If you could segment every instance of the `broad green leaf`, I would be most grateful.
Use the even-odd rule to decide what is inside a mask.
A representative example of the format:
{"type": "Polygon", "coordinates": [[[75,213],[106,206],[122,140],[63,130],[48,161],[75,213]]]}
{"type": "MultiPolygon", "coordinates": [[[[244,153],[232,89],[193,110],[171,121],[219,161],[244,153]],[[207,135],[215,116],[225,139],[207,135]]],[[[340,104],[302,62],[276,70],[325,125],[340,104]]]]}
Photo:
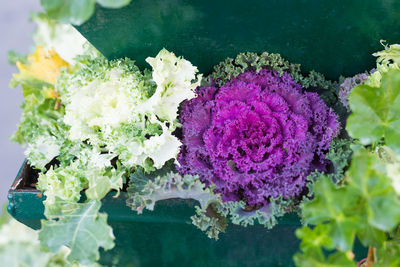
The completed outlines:
{"type": "Polygon", "coordinates": [[[397,197],[393,191],[392,194],[390,194],[379,196],[373,196],[369,199],[368,204],[369,209],[368,212],[369,218],[369,223],[375,227],[384,231],[388,231],[392,229],[399,223],[400,219],[400,203],[397,197]]]}
{"type": "Polygon", "coordinates": [[[314,199],[311,201],[304,204],[302,209],[302,213],[306,223],[313,224],[329,220],[335,220],[344,217],[343,213],[355,197],[348,198],[347,194],[347,190],[344,188],[336,188],[335,184],[326,176],[321,176],[316,182],[314,186],[314,199]]]}
{"type": "Polygon", "coordinates": [[[85,192],[87,197],[90,199],[100,200],[111,190],[112,184],[109,177],[105,176],[101,176],[99,177],[89,177],[89,187],[85,192]]]}
{"type": "MultiPolygon", "coordinates": [[[[383,161],[376,155],[364,149],[359,149],[354,153],[350,167],[346,173],[346,177],[342,186],[338,187],[326,176],[320,176],[313,186],[314,198],[302,205],[302,213],[304,221],[315,226],[312,230],[303,229],[297,231],[297,235],[302,241],[300,248],[304,254],[297,254],[295,258],[296,262],[301,262],[300,266],[328,266],[329,259],[325,259],[323,251],[332,249],[336,246],[339,251],[346,251],[351,252],[356,235],[365,246],[380,247],[387,239],[387,233],[393,230],[400,222],[400,200],[391,184],[391,180],[386,174],[386,169],[383,161]]],[[[339,258],[346,254],[338,254],[339,258]]]]}
{"type": "Polygon", "coordinates": [[[382,243],[387,237],[384,231],[378,229],[371,226],[366,223],[366,224],[361,226],[362,231],[358,231],[357,235],[361,242],[365,247],[371,246],[375,247],[379,247],[382,243]]]}
{"type": "Polygon", "coordinates": [[[354,216],[348,216],[350,217],[343,219],[339,219],[338,217],[338,221],[334,222],[331,223],[331,228],[332,228],[329,234],[330,234],[334,244],[341,250],[343,251],[350,250],[352,249],[355,238],[358,229],[358,220],[359,219],[354,216]]]}
{"type": "Polygon", "coordinates": [[[39,238],[42,244],[48,248],[51,252],[57,252],[63,244],[71,249],[67,259],[72,262],[77,261],[83,264],[89,264],[99,259],[99,248],[101,247],[106,250],[113,248],[114,244],[113,240],[114,238],[111,227],[107,225],[107,215],[99,212],[101,201],[93,200],[89,202],[71,206],[71,210],[63,214],[59,214],[58,218],[49,220],[42,220],[42,229],[39,234],[39,238]]]}
{"type": "Polygon", "coordinates": [[[364,210],[360,210],[366,217],[370,225],[383,231],[391,231],[400,221],[400,202],[396,193],[393,188],[391,179],[387,177],[384,163],[375,155],[364,151],[357,152],[353,158],[351,166],[348,172],[349,178],[349,186],[354,189],[354,194],[358,194],[365,201],[364,210]]]}
{"type": "Polygon", "coordinates": [[[373,266],[382,267],[395,267],[400,266],[400,228],[398,227],[395,232],[391,234],[390,238],[391,239],[383,243],[383,245],[377,249],[377,254],[378,262],[373,266]]]}
{"type": "Polygon", "coordinates": [[[87,21],[94,13],[95,9],[96,2],[102,6],[106,8],[119,8],[125,6],[129,4],[131,0],[41,0],[41,4],[44,9],[49,17],[63,23],[70,23],[76,25],[80,25],[87,21]]]}
{"type": "Polygon", "coordinates": [[[360,85],[354,88],[349,97],[349,102],[352,112],[347,121],[346,129],[353,138],[359,139],[363,145],[368,145],[384,138],[386,144],[397,152],[400,152],[400,71],[396,70],[392,70],[383,74],[380,87],[373,87],[366,85],[360,85]]]}
{"type": "Polygon", "coordinates": [[[321,247],[329,249],[333,249],[334,245],[332,239],[329,235],[330,229],[330,225],[326,224],[319,224],[312,229],[307,226],[304,226],[296,230],[296,236],[302,240],[300,247],[303,252],[311,253],[314,254],[314,258],[323,259],[324,255],[321,247]]]}
{"type": "Polygon", "coordinates": [[[97,4],[98,3],[102,6],[106,8],[120,8],[125,6],[129,4],[131,0],[97,0],[97,4]]]}
{"type": "Polygon", "coordinates": [[[90,18],[94,12],[96,0],[41,0],[41,4],[50,18],[57,20],[63,23],[69,23],[77,25],[81,24],[90,18]]]}
{"type": "Polygon", "coordinates": [[[75,212],[79,207],[80,203],[67,201],[62,199],[58,197],[56,197],[56,199],[55,204],[51,205],[46,205],[46,202],[44,202],[45,206],[44,216],[45,215],[47,219],[52,220],[56,220],[61,217],[65,215],[68,215],[75,212]]]}
{"type": "Polygon", "coordinates": [[[110,177],[106,175],[91,175],[87,177],[87,178],[89,182],[89,188],[85,191],[86,195],[89,199],[101,200],[109,191],[113,189],[119,191],[122,187],[123,183],[122,174],[124,173],[117,173],[113,172],[111,176],[112,177],[110,177]]]}
{"type": "Polygon", "coordinates": [[[312,256],[313,255],[299,253],[295,254],[294,259],[293,257],[296,266],[301,267],[345,267],[343,266],[350,267],[356,266],[356,263],[352,260],[353,255],[350,253],[342,252],[338,251],[338,252],[331,253],[327,259],[323,258],[324,259],[317,259],[312,256]]]}
{"type": "Polygon", "coordinates": [[[356,216],[352,214],[349,210],[355,204],[357,199],[348,192],[347,188],[336,188],[335,184],[327,177],[321,176],[314,186],[314,199],[311,201],[304,204],[302,210],[303,217],[306,223],[314,224],[325,223],[329,223],[329,234],[331,237],[334,244],[342,250],[351,250],[353,245],[358,223],[356,216]]]}

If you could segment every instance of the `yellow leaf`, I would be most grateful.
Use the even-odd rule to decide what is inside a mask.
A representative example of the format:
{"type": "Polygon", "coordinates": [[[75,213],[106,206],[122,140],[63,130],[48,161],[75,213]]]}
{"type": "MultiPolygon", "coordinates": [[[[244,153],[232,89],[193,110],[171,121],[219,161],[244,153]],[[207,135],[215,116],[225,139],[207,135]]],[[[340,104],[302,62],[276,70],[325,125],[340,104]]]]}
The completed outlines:
{"type": "Polygon", "coordinates": [[[52,88],[44,87],[42,93],[45,98],[57,99],[59,98],[59,94],[55,88],[52,88]]]}
{"type": "Polygon", "coordinates": [[[22,64],[21,62],[17,62],[17,66],[20,72],[19,74],[15,74],[15,78],[20,79],[25,79],[34,78],[51,84],[55,84],[58,76],[60,75],[62,68],[68,68],[69,64],[60,57],[53,49],[46,51],[42,46],[38,45],[35,52],[29,55],[28,58],[29,64],[22,64]]]}

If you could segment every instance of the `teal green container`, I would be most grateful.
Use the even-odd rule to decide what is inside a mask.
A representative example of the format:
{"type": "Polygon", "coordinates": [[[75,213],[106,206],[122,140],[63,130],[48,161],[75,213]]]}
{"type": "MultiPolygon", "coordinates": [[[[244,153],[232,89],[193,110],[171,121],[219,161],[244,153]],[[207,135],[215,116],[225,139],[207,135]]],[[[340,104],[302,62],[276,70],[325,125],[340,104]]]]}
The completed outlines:
{"type": "MultiPolygon", "coordinates": [[[[279,53],[291,62],[302,64],[304,71],[316,70],[335,80],[341,75],[349,76],[373,68],[375,60],[370,54],[383,48],[379,42],[382,38],[390,43],[400,43],[400,1],[386,0],[256,0],[249,1],[228,0],[133,0],[130,5],[121,9],[104,9],[98,6],[94,15],[89,21],[77,28],[93,45],[109,59],[128,57],[135,59],[141,68],[149,67],[144,58],[156,55],[163,47],[189,60],[206,75],[211,72],[212,66],[228,57],[233,57],[242,51],[279,53]]],[[[119,198],[113,198],[113,193],[109,193],[103,201],[102,210],[108,214],[108,219],[116,237],[116,246],[113,250],[101,253],[101,264],[126,266],[293,266],[292,257],[298,251],[299,243],[294,234],[296,228],[301,225],[298,217],[292,213],[284,217],[274,229],[268,230],[260,225],[245,227],[230,225],[219,241],[209,239],[190,223],[190,216],[194,214],[195,201],[175,199],[158,202],[153,212],[146,211],[140,216],[125,206],[126,194],[122,193],[119,198]]],[[[24,164],[9,192],[9,213],[18,220],[35,229],[40,228],[40,221],[43,217],[43,195],[31,186],[35,172],[24,164]]],[[[365,257],[367,250],[358,246],[355,250],[358,259],[365,257]]]]}
{"type": "MultiPolygon", "coordinates": [[[[122,192],[118,198],[114,198],[115,193],[109,193],[103,200],[102,210],[108,214],[108,222],[112,226],[116,241],[116,247],[112,250],[101,253],[101,263],[105,265],[126,266],[226,266],[292,266],[292,256],[298,249],[299,243],[294,234],[295,229],[300,226],[299,218],[294,214],[289,214],[281,220],[279,225],[272,230],[268,230],[259,224],[247,228],[233,225],[229,225],[226,233],[220,234],[220,240],[216,241],[207,237],[204,233],[191,224],[190,216],[194,215],[196,202],[192,200],[173,199],[157,202],[154,211],[145,211],[139,215],[126,206],[126,193],[122,192]]],[[[41,192],[32,188],[31,183],[34,179],[35,173],[25,162],[19,172],[8,195],[9,201],[8,211],[16,219],[34,229],[40,229],[40,220],[44,218],[43,196],[41,192]]]]}
{"type": "MultiPolygon", "coordinates": [[[[108,213],[108,221],[114,231],[116,247],[109,251],[102,251],[100,263],[106,266],[149,266],[197,266],[201,267],[210,266],[281,266],[288,267],[293,266],[292,257],[299,249],[299,241],[295,236],[295,230],[302,225],[296,214],[288,214],[280,220],[279,224],[269,231],[262,225],[243,227],[230,224],[225,233],[221,233],[218,241],[209,238],[201,231],[191,224],[191,216],[195,214],[194,206],[198,203],[194,200],[176,199],[165,200],[156,203],[154,211],[145,211],[139,215],[126,206],[126,193],[122,192],[118,198],[114,198],[115,193],[111,191],[102,201],[102,211],[108,213]]],[[[38,174],[24,162],[8,194],[9,203],[8,212],[17,220],[34,229],[40,229],[40,220],[44,218],[43,194],[31,186],[38,174]]],[[[356,255],[359,260],[367,255],[366,249],[358,245],[356,249],[356,255]]]]}

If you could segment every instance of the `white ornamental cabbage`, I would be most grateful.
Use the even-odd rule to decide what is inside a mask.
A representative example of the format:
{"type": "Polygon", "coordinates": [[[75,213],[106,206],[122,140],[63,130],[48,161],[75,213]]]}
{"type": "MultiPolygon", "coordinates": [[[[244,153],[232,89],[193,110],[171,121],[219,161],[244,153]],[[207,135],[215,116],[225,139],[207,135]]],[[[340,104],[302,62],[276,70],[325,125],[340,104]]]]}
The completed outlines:
{"type": "Polygon", "coordinates": [[[66,108],[66,114],[63,121],[67,124],[71,126],[70,133],[70,140],[78,139],[82,141],[92,137],[96,140],[96,129],[105,129],[109,127],[115,127],[124,122],[132,122],[138,119],[137,112],[135,108],[141,100],[142,96],[140,85],[142,77],[135,73],[129,74],[124,73],[124,70],[115,67],[103,73],[104,77],[94,79],[91,81],[83,81],[83,84],[75,84],[67,88],[67,98],[63,99],[67,103],[66,108]]]}
{"type": "Polygon", "coordinates": [[[65,106],[65,113],[64,122],[70,126],[69,139],[84,141],[94,146],[98,146],[116,155],[123,165],[128,167],[141,166],[148,170],[162,167],[169,159],[176,159],[181,143],[172,133],[179,124],[177,122],[178,108],[182,101],[195,97],[194,89],[200,84],[201,75],[196,75],[197,69],[190,62],[163,49],[155,58],[148,58],[147,60],[153,68],[152,73],[148,71],[142,72],[128,59],[110,61],[100,58],[79,64],[80,69],[72,74],[65,74],[59,83],[62,102],[65,106]]]}
{"type": "Polygon", "coordinates": [[[153,95],[145,104],[147,109],[161,118],[173,122],[177,117],[178,108],[181,102],[195,97],[194,89],[200,85],[202,75],[195,75],[198,72],[197,67],[193,66],[190,62],[182,58],[178,58],[173,54],[164,49],[154,58],[149,57],[145,60],[153,67],[152,79],[156,82],[157,86],[156,92],[153,95]]]}

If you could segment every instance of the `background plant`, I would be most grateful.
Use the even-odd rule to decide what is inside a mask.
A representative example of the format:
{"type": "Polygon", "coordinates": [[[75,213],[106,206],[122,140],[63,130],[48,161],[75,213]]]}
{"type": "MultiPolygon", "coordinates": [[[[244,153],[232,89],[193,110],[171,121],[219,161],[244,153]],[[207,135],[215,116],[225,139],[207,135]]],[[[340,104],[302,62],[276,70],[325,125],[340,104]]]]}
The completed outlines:
{"type": "Polygon", "coordinates": [[[97,4],[105,8],[120,8],[129,4],[131,0],[41,0],[41,4],[44,9],[49,17],[53,19],[57,20],[62,23],[70,23],[76,25],[81,25],[86,21],[93,15],[96,5],[97,4]]]}
{"type": "MultiPolygon", "coordinates": [[[[400,117],[399,106],[400,96],[400,72],[397,65],[399,54],[398,45],[386,46],[384,51],[376,53],[378,57],[376,71],[362,84],[355,87],[350,93],[349,102],[351,113],[347,121],[346,130],[353,139],[351,163],[341,183],[335,184],[327,177],[323,175],[319,177],[313,186],[314,195],[312,200],[304,203],[301,207],[303,220],[307,225],[297,230],[297,235],[302,241],[300,246],[301,253],[296,254],[294,259],[297,266],[356,266],[353,250],[357,239],[365,246],[370,247],[366,265],[371,266],[398,266],[400,255],[399,246],[400,202],[398,185],[400,177],[399,166],[399,157],[400,145],[399,141],[400,125],[398,121],[400,117]]],[[[359,258],[364,255],[355,255],[359,258]]]]}

